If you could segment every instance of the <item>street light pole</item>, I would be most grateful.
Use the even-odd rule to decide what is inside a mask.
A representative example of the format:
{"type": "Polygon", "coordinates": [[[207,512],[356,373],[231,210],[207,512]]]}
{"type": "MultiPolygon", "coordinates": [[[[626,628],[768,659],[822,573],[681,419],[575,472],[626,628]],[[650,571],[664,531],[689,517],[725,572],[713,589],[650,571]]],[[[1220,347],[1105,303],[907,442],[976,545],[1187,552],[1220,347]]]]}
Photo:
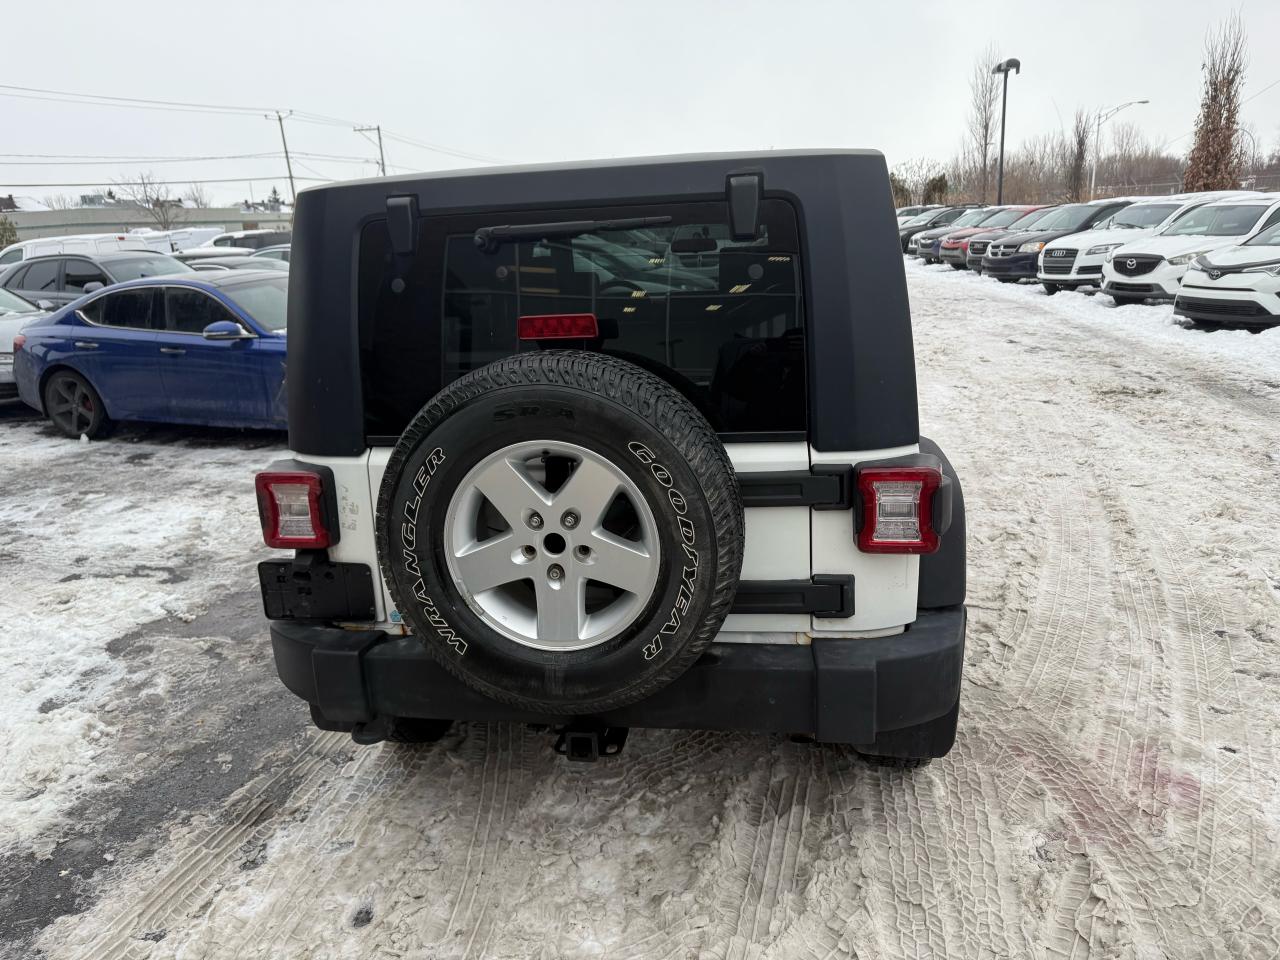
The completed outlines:
{"type": "Polygon", "coordinates": [[[1003,203],[1003,175],[1007,103],[1007,87],[1009,71],[1020,73],[1021,60],[1010,58],[993,67],[992,73],[1003,75],[1000,145],[998,167],[997,194],[997,206],[1003,203]]]}
{"type": "Polygon", "coordinates": [[[1105,111],[1098,111],[1095,128],[1094,153],[1091,173],[1089,197],[1091,201],[1095,198],[1096,176],[1101,147],[1100,135],[1102,124],[1127,107],[1140,104],[1148,104],[1149,100],[1143,99],[1126,102],[1105,111]]]}

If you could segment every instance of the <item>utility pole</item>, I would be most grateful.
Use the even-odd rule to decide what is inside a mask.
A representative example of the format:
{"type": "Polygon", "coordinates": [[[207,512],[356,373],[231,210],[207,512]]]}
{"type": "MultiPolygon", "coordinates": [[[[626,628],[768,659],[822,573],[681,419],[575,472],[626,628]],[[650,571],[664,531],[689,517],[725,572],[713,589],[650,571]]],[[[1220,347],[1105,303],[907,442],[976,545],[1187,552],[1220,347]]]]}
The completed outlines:
{"type": "Polygon", "coordinates": [[[386,168],[382,137],[380,125],[373,125],[375,126],[353,127],[354,132],[362,134],[372,131],[376,131],[378,150],[379,148],[379,167],[381,176],[386,177],[386,168]]]}
{"type": "Polygon", "coordinates": [[[1092,202],[1095,196],[1098,161],[1101,149],[1101,129],[1103,124],[1121,111],[1132,105],[1148,104],[1149,100],[1144,99],[1140,100],[1129,101],[1104,111],[1098,110],[1095,128],[1093,163],[1091,171],[1089,197],[1092,202]]]}
{"type": "Polygon", "coordinates": [[[296,204],[296,190],[289,152],[281,113],[277,110],[275,115],[279,125],[291,192],[291,202],[296,204]]]}
{"type": "Polygon", "coordinates": [[[1020,73],[1020,59],[1010,58],[993,67],[992,74],[1003,74],[1003,87],[1001,108],[1001,124],[997,190],[997,205],[1001,205],[1003,201],[1003,169],[1004,165],[1007,94],[1008,75],[1011,69],[1014,73],[1020,73]]]}

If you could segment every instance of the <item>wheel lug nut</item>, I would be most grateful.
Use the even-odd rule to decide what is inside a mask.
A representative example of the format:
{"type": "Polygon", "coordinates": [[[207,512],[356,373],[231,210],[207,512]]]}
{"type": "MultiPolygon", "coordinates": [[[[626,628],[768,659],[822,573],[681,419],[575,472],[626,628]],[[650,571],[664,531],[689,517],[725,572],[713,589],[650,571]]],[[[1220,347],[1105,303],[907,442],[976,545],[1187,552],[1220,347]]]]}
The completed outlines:
{"type": "Polygon", "coordinates": [[[526,560],[531,560],[535,558],[536,552],[532,546],[526,545],[521,548],[521,555],[526,560]]]}
{"type": "Polygon", "coordinates": [[[567,529],[574,529],[579,523],[579,515],[572,511],[567,511],[561,518],[562,525],[567,529]]]}
{"type": "Polygon", "coordinates": [[[539,513],[533,512],[528,518],[527,522],[530,527],[534,529],[541,529],[544,523],[543,519],[539,513]]]}
{"type": "Polygon", "coordinates": [[[577,559],[584,561],[590,557],[590,549],[584,545],[580,545],[575,548],[575,555],[577,559]]]}
{"type": "Polygon", "coordinates": [[[563,575],[563,569],[558,565],[552,565],[548,571],[548,576],[551,580],[556,581],[560,580],[563,575]]]}

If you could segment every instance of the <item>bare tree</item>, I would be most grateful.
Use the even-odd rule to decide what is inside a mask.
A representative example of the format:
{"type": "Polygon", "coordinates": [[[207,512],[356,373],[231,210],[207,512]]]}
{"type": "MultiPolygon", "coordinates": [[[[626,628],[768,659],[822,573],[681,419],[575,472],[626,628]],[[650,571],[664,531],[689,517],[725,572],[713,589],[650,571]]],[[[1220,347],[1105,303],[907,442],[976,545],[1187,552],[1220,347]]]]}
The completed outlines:
{"type": "Polygon", "coordinates": [[[42,201],[50,210],[64,210],[71,209],[77,205],[75,199],[66,194],[54,194],[43,197],[42,201]]]}
{"type": "Polygon", "coordinates": [[[996,46],[989,44],[973,62],[969,80],[969,113],[966,124],[965,149],[978,201],[985,202],[991,174],[992,155],[996,137],[1000,84],[999,77],[991,71],[997,62],[998,54],[996,46]]]}
{"type": "Polygon", "coordinates": [[[0,215],[0,248],[3,248],[18,241],[18,235],[16,225],[6,216],[0,215]]]}
{"type": "Polygon", "coordinates": [[[903,205],[925,203],[924,196],[928,183],[941,172],[941,165],[929,158],[916,158],[896,164],[893,170],[893,175],[905,191],[908,200],[903,205]]]}
{"type": "Polygon", "coordinates": [[[1086,170],[1091,137],[1092,117],[1082,109],[1077,109],[1074,116],[1072,128],[1064,143],[1063,165],[1065,194],[1069,200],[1079,203],[1083,198],[1087,181],[1086,170]]]}
{"type": "Polygon", "coordinates": [[[1206,37],[1204,64],[1204,83],[1194,142],[1188,158],[1183,188],[1188,191],[1230,189],[1237,184],[1244,162],[1239,133],[1240,96],[1248,63],[1246,36],[1240,14],[1233,13],[1206,37]]]}
{"type": "Polygon", "coordinates": [[[117,181],[115,187],[119,196],[136,204],[147,212],[156,228],[162,230],[170,229],[183,218],[183,210],[180,199],[174,195],[167,184],[156,180],[153,173],[139,173],[134,181],[117,181]]]}
{"type": "Polygon", "coordinates": [[[189,184],[187,191],[183,194],[183,199],[190,202],[195,208],[205,209],[213,206],[212,197],[205,185],[192,182],[194,183],[189,184]]]}

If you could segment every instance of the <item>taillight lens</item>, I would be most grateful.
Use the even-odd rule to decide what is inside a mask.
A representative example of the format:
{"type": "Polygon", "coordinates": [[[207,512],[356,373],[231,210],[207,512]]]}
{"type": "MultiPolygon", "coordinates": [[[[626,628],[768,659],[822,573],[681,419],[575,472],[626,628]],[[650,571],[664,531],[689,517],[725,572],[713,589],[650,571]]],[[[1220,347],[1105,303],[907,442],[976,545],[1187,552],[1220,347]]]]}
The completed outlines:
{"type": "Polygon", "coordinates": [[[264,539],[267,547],[293,549],[318,549],[330,546],[331,536],[325,525],[321,503],[323,485],[319,475],[302,472],[263,472],[256,475],[255,482],[264,539]]]}
{"type": "Polygon", "coordinates": [[[24,347],[27,339],[25,335],[18,334],[13,337],[13,352],[16,352],[24,347]]]}
{"type": "Polygon", "coordinates": [[[518,317],[518,339],[525,340],[568,339],[593,339],[598,337],[598,325],[596,316],[592,313],[575,314],[527,315],[518,317]]]}
{"type": "Polygon", "coordinates": [[[933,524],[933,507],[934,495],[941,484],[941,471],[931,467],[904,467],[888,468],[871,467],[858,470],[857,483],[862,505],[862,522],[857,534],[857,545],[861,551],[871,553],[925,554],[937,551],[940,537],[933,524]]]}

